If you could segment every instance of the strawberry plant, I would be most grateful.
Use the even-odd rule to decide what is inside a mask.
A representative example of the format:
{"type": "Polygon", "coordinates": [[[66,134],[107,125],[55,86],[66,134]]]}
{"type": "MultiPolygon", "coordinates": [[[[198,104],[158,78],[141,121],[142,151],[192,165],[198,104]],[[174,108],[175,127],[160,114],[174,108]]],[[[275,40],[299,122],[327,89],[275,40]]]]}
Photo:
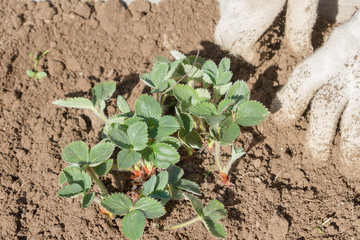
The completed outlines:
{"type": "Polygon", "coordinates": [[[39,55],[30,54],[29,57],[30,59],[34,60],[34,66],[32,70],[26,70],[26,75],[27,73],[28,77],[33,78],[33,76],[35,80],[40,79],[41,79],[47,76],[47,73],[42,71],[40,72],[38,72],[37,67],[40,60],[51,51],[48,50],[42,53],[42,54],[38,56],[39,55]]]}

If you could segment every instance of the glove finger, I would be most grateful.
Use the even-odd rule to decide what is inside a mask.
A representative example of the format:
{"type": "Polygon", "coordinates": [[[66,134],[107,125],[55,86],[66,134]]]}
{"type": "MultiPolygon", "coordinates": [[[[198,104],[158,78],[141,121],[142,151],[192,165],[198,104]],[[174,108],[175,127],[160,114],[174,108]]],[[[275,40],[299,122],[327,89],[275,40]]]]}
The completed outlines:
{"type": "Polygon", "coordinates": [[[214,35],[216,43],[229,50],[232,54],[241,56],[250,63],[255,64],[259,57],[255,48],[254,45],[261,36],[270,26],[275,18],[283,8],[285,0],[258,0],[254,1],[244,0],[219,0],[220,8],[220,19],[216,27],[214,35]]]}
{"type": "Polygon", "coordinates": [[[310,125],[307,134],[306,148],[312,156],[313,161],[324,161],[328,159],[330,152],[330,147],[335,134],[336,129],[339,118],[348,100],[347,89],[348,79],[341,81],[339,79],[339,75],[333,78],[318,91],[311,104],[310,125]]]}
{"type": "Polygon", "coordinates": [[[312,29],[316,21],[317,15],[317,11],[319,0],[301,0],[303,1],[295,0],[288,0],[286,17],[285,34],[286,39],[289,46],[294,52],[305,56],[309,55],[313,51],[311,40],[312,33],[312,29]]]}

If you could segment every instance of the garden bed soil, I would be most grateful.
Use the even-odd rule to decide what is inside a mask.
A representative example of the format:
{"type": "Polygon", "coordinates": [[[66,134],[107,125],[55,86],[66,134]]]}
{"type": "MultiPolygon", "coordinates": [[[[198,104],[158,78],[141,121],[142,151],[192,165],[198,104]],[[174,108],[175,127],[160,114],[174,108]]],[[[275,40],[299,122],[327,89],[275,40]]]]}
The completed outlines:
{"type": "MultiPolygon", "coordinates": [[[[219,17],[216,0],[169,0],[156,5],[141,1],[133,3],[127,8],[115,1],[74,3],[68,1],[34,2],[0,0],[0,161],[0,239],[124,239],[120,229],[121,217],[113,220],[99,214],[97,206],[93,205],[87,209],[81,209],[79,199],[61,199],[57,197],[59,172],[67,165],[61,159],[61,150],[72,141],[82,140],[93,146],[98,141],[101,124],[91,113],[81,110],[60,108],[50,104],[55,99],[77,96],[91,97],[90,88],[99,82],[113,80],[118,85],[115,95],[122,94],[132,107],[138,95],[150,92],[139,79],[139,75],[149,71],[156,54],[170,57],[169,50],[176,49],[186,54],[195,54],[199,46],[201,56],[218,62],[223,57],[230,57],[234,79],[245,79],[251,90],[252,98],[260,101],[269,107],[276,91],[285,83],[292,70],[302,59],[291,54],[283,41],[284,11],[277,19],[273,26],[262,37],[260,49],[266,61],[258,67],[248,65],[240,58],[233,57],[214,43],[213,32],[219,17]],[[50,53],[39,64],[40,68],[48,72],[50,76],[37,81],[27,78],[25,71],[32,68],[33,62],[27,57],[31,53],[37,53],[48,49],[50,53]]],[[[229,239],[358,239],[360,235],[360,180],[346,178],[338,172],[343,168],[335,157],[316,169],[305,164],[303,147],[308,121],[306,112],[294,126],[288,127],[277,126],[270,118],[255,128],[243,128],[236,145],[244,147],[247,153],[233,167],[230,174],[233,185],[228,189],[219,183],[216,166],[205,180],[204,177],[214,163],[211,154],[205,151],[188,158],[184,154],[179,164],[185,171],[185,177],[198,183],[202,191],[201,199],[204,204],[214,198],[222,202],[228,211],[228,217],[222,220],[226,227],[229,239]]],[[[190,219],[195,215],[188,201],[171,202],[167,207],[168,213],[159,219],[148,221],[142,239],[212,239],[200,222],[184,229],[168,232],[156,228],[190,219]]],[[[130,184],[119,179],[119,173],[110,173],[104,180],[111,191],[130,190],[130,184]]],[[[319,46],[332,27],[328,22],[319,18],[313,38],[315,47],[319,46]]],[[[110,114],[117,112],[113,99],[107,109],[110,114]]]]}

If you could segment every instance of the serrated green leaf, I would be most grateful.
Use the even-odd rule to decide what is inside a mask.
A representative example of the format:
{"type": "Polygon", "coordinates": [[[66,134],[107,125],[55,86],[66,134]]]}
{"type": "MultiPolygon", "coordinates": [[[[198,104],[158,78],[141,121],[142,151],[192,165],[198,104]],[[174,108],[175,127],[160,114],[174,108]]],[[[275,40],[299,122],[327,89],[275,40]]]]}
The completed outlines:
{"type": "Polygon", "coordinates": [[[112,154],[115,148],[114,144],[109,142],[100,142],[100,143],[94,146],[90,151],[90,155],[89,159],[91,163],[90,166],[93,167],[98,165],[107,160],[112,154]]]}
{"type": "Polygon", "coordinates": [[[141,155],[141,157],[147,161],[152,163],[154,160],[154,154],[152,148],[149,146],[144,149],[145,150],[140,151],[141,155]]]}
{"type": "Polygon", "coordinates": [[[159,63],[155,65],[154,65],[152,69],[151,76],[152,81],[155,83],[156,87],[159,87],[162,83],[162,82],[166,81],[165,78],[167,74],[169,66],[168,67],[168,63],[159,63]]]}
{"type": "Polygon", "coordinates": [[[93,168],[96,173],[99,177],[103,176],[108,173],[111,169],[113,164],[113,159],[109,159],[99,165],[93,168]]]}
{"type": "Polygon", "coordinates": [[[119,124],[114,124],[110,126],[109,126],[107,131],[107,135],[108,137],[114,144],[123,149],[130,149],[131,147],[131,142],[129,137],[125,131],[125,129],[119,124]]]}
{"type": "Polygon", "coordinates": [[[37,79],[41,79],[47,77],[47,73],[45,72],[37,72],[36,75],[37,79]]]}
{"type": "Polygon", "coordinates": [[[52,102],[53,104],[65,107],[69,107],[83,109],[93,109],[94,107],[91,101],[90,100],[85,98],[80,97],[78,98],[71,98],[63,100],[57,100],[52,102]]]}
{"type": "Polygon", "coordinates": [[[170,165],[172,166],[168,167],[166,171],[169,173],[169,177],[168,182],[170,184],[174,184],[179,181],[184,174],[184,171],[179,167],[174,165],[170,165]]]}
{"type": "Polygon", "coordinates": [[[80,185],[76,183],[75,183],[68,185],[60,189],[57,193],[57,194],[59,197],[68,198],[75,198],[79,196],[79,194],[83,192],[83,187],[80,185]]]}
{"type": "Polygon", "coordinates": [[[159,120],[159,125],[156,136],[155,138],[158,139],[159,138],[166,137],[177,131],[179,128],[179,124],[176,119],[175,117],[169,116],[162,116],[159,120]]]}
{"type": "Polygon", "coordinates": [[[194,91],[196,91],[199,97],[204,99],[206,100],[210,100],[211,98],[210,92],[206,89],[202,88],[198,88],[194,91]]]}
{"type": "MultiPolygon", "coordinates": [[[[224,86],[224,85],[229,83],[233,75],[233,73],[229,71],[224,71],[226,72],[219,73],[218,79],[216,81],[216,85],[220,86],[218,85],[224,86]]],[[[222,95],[226,93],[227,90],[226,91],[221,93],[222,95]]],[[[226,89],[229,89],[231,85],[231,84],[230,82],[230,86],[226,89]]]]}
{"type": "Polygon", "coordinates": [[[140,75],[140,80],[145,83],[145,84],[151,88],[156,88],[156,86],[155,84],[152,80],[152,75],[150,73],[147,73],[140,75]]]}
{"type": "Polygon", "coordinates": [[[217,113],[220,114],[222,114],[223,111],[227,109],[230,105],[234,103],[236,101],[229,99],[224,99],[220,101],[218,105],[217,113]]]}
{"type": "Polygon", "coordinates": [[[211,115],[215,115],[217,112],[216,113],[216,108],[214,104],[207,102],[198,102],[193,106],[191,107],[190,112],[195,115],[198,116],[202,117],[211,115]]]}
{"type": "Polygon", "coordinates": [[[105,208],[107,210],[116,215],[123,215],[129,211],[132,207],[132,203],[129,197],[124,194],[120,193],[116,193],[116,194],[109,195],[104,197],[101,202],[101,206],[105,208]]]}
{"type": "Polygon", "coordinates": [[[144,183],[142,189],[142,193],[146,196],[153,192],[155,189],[157,183],[157,179],[156,175],[153,175],[151,178],[144,183]]]}
{"type": "Polygon", "coordinates": [[[96,107],[100,106],[101,102],[108,100],[113,94],[115,92],[116,88],[116,83],[111,81],[112,82],[105,82],[99,83],[94,86],[92,90],[93,98],[92,96],[92,101],[95,107],[96,107]]]}
{"type": "Polygon", "coordinates": [[[140,122],[144,122],[145,120],[141,117],[133,117],[129,118],[124,121],[124,125],[127,127],[128,127],[133,124],[136,123],[140,122]]]}
{"type": "Polygon", "coordinates": [[[154,198],[159,199],[162,205],[165,205],[170,199],[170,193],[166,190],[156,190],[149,195],[147,196],[154,198]]]}
{"type": "Polygon", "coordinates": [[[131,211],[125,215],[122,221],[122,225],[121,229],[124,234],[128,239],[135,240],[140,239],[143,233],[145,226],[145,216],[142,212],[137,210],[132,210],[134,211],[131,211]]]}
{"type": "Polygon", "coordinates": [[[62,153],[62,157],[64,161],[69,163],[71,164],[75,164],[82,165],[87,164],[90,162],[88,160],[89,150],[86,144],[82,141],[76,141],[71,143],[63,149],[62,153]]]}
{"type": "Polygon", "coordinates": [[[165,210],[162,204],[156,200],[152,198],[148,197],[143,197],[145,198],[141,198],[135,205],[134,208],[143,212],[146,218],[156,218],[160,217],[165,214],[165,210]]]}
{"type": "Polygon", "coordinates": [[[175,61],[170,63],[170,68],[166,76],[166,79],[168,79],[168,85],[169,87],[174,85],[177,82],[174,80],[170,78],[174,77],[172,76],[175,75],[179,68],[180,64],[182,60],[177,60],[175,61]]]}
{"type": "Polygon", "coordinates": [[[76,165],[69,165],[67,166],[66,166],[60,174],[59,179],[59,185],[61,186],[67,182],[67,179],[64,173],[64,171],[66,171],[72,168],[76,168],[76,169],[80,170],[80,167],[76,165]]]}
{"type": "Polygon", "coordinates": [[[263,121],[268,117],[268,112],[266,108],[260,103],[255,101],[247,101],[238,106],[236,114],[236,120],[239,125],[244,126],[254,126],[259,124],[263,121]]]}
{"type": "Polygon", "coordinates": [[[74,183],[78,184],[83,187],[83,192],[87,192],[90,188],[92,183],[91,178],[87,173],[79,168],[69,168],[63,171],[68,183],[70,184],[74,184],[74,183]]]}
{"type": "Polygon", "coordinates": [[[37,74],[36,73],[30,70],[26,70],[26,75],[27,73],[28,77],[32,78],[33,77],[37,74]]]}
{"type": "Polygon", "coordinates": [[[186,58],[186,56],[177,50],[170,50],[170,54],[177,60],[180,60],[186,58]]]}
{"type": "Polygon", "coordinates": [[[131,112],[130,108],[125,99],[125,98],[120,95],[118,95],[117,100],[117,105],[119,109],[122,113],[127,113],[131,112]]]}
{"type": "Polygon", "coordinates": [[[219,238],[225,239],[226,237],[226,231],[224,226],[220,223],[207,218],[204,218],[203,221],[205,226],[212,235],[219,238]]]}
{"type": "Polygon", "coordinates": [[[173,137],[168,136],[170,137],[165,137],[160,139],[155,142],[158,143],[164,143],[168,144],[172,146],[176,149],[178,149],[180,146],[180,142],[177,138],[173,137]]]}
{"type": "Polygon", "coordinates": [[[141,154],[135,151],[126,149],[124,149],[120,151],[117,156],[117,163],[119,168],[124,169],[129,168],[131,167],[141,159],[141,154]]]}
{"type": "Polygon", "coordinates": [[[190,133],[193,129],[194,125],[194,123],[193,119],[190,114],[184,113],[178,113],[176,117],[178,121],[179,122],[181,127],[185,130],[186,134],[190,133]]]}
{"type": "Polygon", "coordinates": [[[202,77],[203,76],[203,72],[202,70],[197,68],[198,67],[193,66],[190,64],[183,64],[184,69],[185,73],[189,74],[186,76],[191,79],[198,79],[202,77]]]}
{"type": "Polygon", "coordinates": [[[146,146],[148,141],[147,126],[144,122],[139,122],[132,124],[128,127],[127,132],[131,144],[134,151],[138,151],[143,150],[146,146]]]}
{"type": "Polygon", "coordinates": [[[227,93],[225,99],[231,99],[235,101],[234,108],[233,110],[236,111],[238,106],[243,103],[249,100],[250,93],[249,89],[247,85],[244,81],[236,81],[230,88],[227,93]]]}
{"type": "Polygon", "coordinates": [[[164,190],[164,189],[166,186],[168,182],[169,176],[168,172],[166,171],[164,171],[160,173],[157,176],[156,181],[156,185],[155,189],[158,190],[164,190]]]}
{"type": "Polygon", "coordinates": [[[240,128],[237,123],[233,122],[235,123],[232,124],[228,127],[222,127],[220,130],[220,135],[221,141],[226,143],[234,141],[239,135],[240,133],[240,128]]]}
{"type": "Polygon", "coordinates": [[[162,143],[157,143],[153,145],[154,161],[154,165],[159,168],[166,168],[170,166],[172,164],[174,164],[178,162],[180,158],[179,154],[175,148],[168,144],[162,143]]]}
{"type": "Polygon", "coordinates": [[[210,126],[213,127],[217,127],[220,122],[226,118],[226,116],[224,115],[208,115],[210,116],[205,116],[205,119],[210,126]]]}
{"type": "Polygon", "coordinates": [[[231,167],[236,160],[245,154],[244,150],[242,149],[244,148],[237,148],[232,145],[232,154],[231,158],[223,169],[224,173],[227,174],[228,174],[228,173],[231,168],[231,167]]]}
{"type": "Polygon", "coordinates": [[[141,116],[147,118],[153,118],[158,120],[161,117],[162,111],[160,104],[151,96],[144,94],[139,97],[135,104],[135,112],[137,116],[141,116]]]}
{"type": "Polygon", "coordinates": [[[184,193],[184,194],[190,201],[194,209],[199,216],[203,217],[204,213],[203,212],[204,208],[200,200],[195,196],[189,193],[184,193]]]}
{"type": "Polygon", "coordinates": [[[174,94],[177,99],[181,102],[185,102],[187,104],[191,104],[199,98],[198,94],[197,93],[194,89],[189,86],[181,84],[177,84],[174,88],[174,94]]]}
{"type": "Polygon", "coordinates": [[[211,200],[208,204],[204,209],[204,216],[210,219],[214,220],[218,220],[226,216],[227,212],[227,211],[222,203],[217,200],[213,199],[215,200],[211,200]]]}
{"type": "Polygon", "coordinates": [[[95,196],[95,193],[93,192],[91,193],[89,193],[85,194],[82,200],[82,204],[81,202],[82,208],[87,208],[92,202],[95,196]]]}
{"type": "Polygon", "coordinates": [[[176,200],[182,200],[183,198],[183,191],[180,189],[172,185],[169,185],[169,192],[171,199],[176,200]]]}
{"type": "Polygon", "coordinates": [[[197,183],[194,182],[186,179],[181,179],[177,182],[176,182],[175,186],[181,189],[192,193],[196,195],[200,195],[200,188],[197,183]]]}

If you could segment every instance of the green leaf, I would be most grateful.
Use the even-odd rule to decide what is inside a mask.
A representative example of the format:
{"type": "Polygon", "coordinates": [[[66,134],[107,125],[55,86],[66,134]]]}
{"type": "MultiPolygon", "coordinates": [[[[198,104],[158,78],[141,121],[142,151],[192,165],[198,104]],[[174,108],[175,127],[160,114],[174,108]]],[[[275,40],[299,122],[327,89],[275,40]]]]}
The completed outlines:
{"type": "Polygon", "coordinates": [[[186,104],[190,104],[197,100],[199,97],[197,93],[194,89],[189,86],[181,84],[177,84],[174,88],[174,94],[178,101],[188,103],[186,104]]]}
{"type": "Polygon", "coordinates": [[[94,107],[91,101],[90,100],[85,98],[80,97],[78,98],[71,98],[63,100],[57,100],[52,102],[53,104],[65,107],[69,107],[83,109],[94,109],[94,107]]]}
{"type": "Polygon", "coordinates": [[[45,72],[37,72],[36,75],[37,79],[41,79],[47,77],[47,73],[45,72]]]}
{"type": "Polygon", "coordinates": [[[204,99],[205,100],[210,100],[211,98],[210,92],[206,89],[200,88],[198,88],[194,91],[196,91],[199,97],[204,99]]]}
{"type": "Polygon", "coordinates": [[[64,161],[69,163],[71,164],[75,164],[82,165],[87,164],[90,162],[88,160],[89,150],[86,144],[82,141],[76,141],[71,143],[63,149],[62,153],[62,157],[64,161]]]}
{"type": "Polygon", "coordinates": [[[214,220],[218,220],[226,216],[227,212],[227,211],[222,203],[217,200],[211,200],[208,204],[204,209],[204,216],[210,219],[214,220]]]}
{"type": "Polygon", "coordinates": [[[154,82],[152,81],[152,77],[151,73],[147,73],[140,75],[140,80],[144,82],[145,84],[151,88],[156,88],[156,86],[154,82]]]}
{"type": "Polygon", "coordinates": [[[72,184],[71,184],[64,187],[57,192],[57,194],[59,197],[68,198],[74,198],[79,196],[79,194],[83,192],[83,187],[80,185],[76,183],[72,184]]]}
{"type": "Polygon", "coordinates": [[[185,73],[189,73],[188,74],[187,76],[191,79],[198,79],[202,77],[203,75],[203,71],[200,69],[196,67],[191,65],[192,64],[183,64],[184,69],[185,73]]]}
{"type": "Polygon", "coordinates": [[[159,125],[157,133],[155,138],[159,138],[166,137],[177,131],[179,128],[179,124],[176,119],[175,117],[169,116],[162,116],[159,121],[159,125]]]}
{"type": "Polygon", "coordinates": [[[232,124],[228,127],[222,127],[220,130],[220,135],[221,141],[226,143],[234,141],[239,135],[240,133],[240,128],[237,123],[233,122],[235,123],[232,124]]]}
{"type": "Polygon", "coordinates": [[[135,205],[134,208],[143,212],[146,218],[156,218],[160,217],[165,214],[165,210],[162,204],[158,201],[152,198],[148,197],[143,197],[145,198],[141,198],[135,205]]]}
{"type": "Polygon", "coordinates": [[[228,99],[222,99],[224,100],[220,101],[220,103],[219,103],[217,112],[218,114],[222,114],[223,111],[227,109],[230,105],[234,103],[234,100],[228,99]]]}
{"type": "Polygon", "coordinates": [[[156,190],[149,195],[147,196],[154,198],[159,199],[162,205],[165,205],[170,199],[170,195],[169,191],[165,190],[156,190]]]}
{"type": "Polygon", "coordinates": [[[156,175],[153,175],[149,180],[144,183],[142,189],[142,193],[146,196],[153,192],[155,189],[157,181],[157,179],[156,175]]]}
{"type": "Polygon", "coordinates": [[[91,167],[96,166],[107,160],[112,154],[115,148],[114,144],[109,142],[101,142],[90,149],[90,160],[91,164],[90,165],[91,167]]]}
{"type": "Polygon", "coordinates": [[[230,88],[226,95],[225,99],[231,99],[235,101],[234,108],[233,110],[236,111],[238,106],[243,103],[249,100],[250,93],[249,89],[247,85],[244,81],[236,81],[230,88]]]}
{"type": "Polygon", "coordinates": [[[204,73],[204,81],[208,83],[211,83],[216,84],[216,80],[215,80],[218,70],[216,64],[211,60],[209,60],[205,62],[202,68],[202,69],[204,73]]]}
{"type": "Polygon", "coordinates": [[[232,84],[231,82],[223,85],[214,86],[214,88],[220,95],[224,95],[230,88],[232,84]]]}
{"type": "Polygon", "coordinates": [[[78,184],[82,187],[83,191],[83,192],[87,192],[90,188],[92,183],[91,177],[84,171],[79,168],[69,168],[63,171],[63,172],[69,184],[74,184],[74,183],[78,184]]]}
{"type": "Polygon", "coordinates": [[[176,149],[178,149],[180,146],[181,145],[179,140],[177,138],[173,137],[172,137],[168,136],[170,137],[165,137],[160,139],[155,142],[156,143],[164,143],[168,144],[172,146],[176,149]]]}
{"type": "Polygon", "coordinates": [[[208,123],[211,127],[216,127],[217,129],[218,124],[227,117],[224,115],[208,115],[210,116],[205,116],[205,118],[208,123]]]}
{"type": "Polygon", "coordinates": [[[93,168],[96,173],[99,177],[103,176],[108,173],[111,169],[113,164],[113,159],[109,159],[99,165],[93,168]]]}
{"type": "Polygon", "coordinates": [[[202,139],[198,133],[194,130],[192,131],[188,134],[186,134],[184,129],[180,129],[180,130],[178,133],[179,138],[188,146],[191,148],[197,149],[201,149],[203,144],[202,141],[202,139]]]}
{"type": "Polygon", "coordinates": [[[92,202],[95,196],[95,193],[93,192],[91,193],[89,193],[85,194],[82,200],[82,204],[81,202],[82,208],[87,208],[92,202]]]}
{"type": "Polygon", "coordinates": [[[226,58],[223,58],[219,64],[219,72],[223,72],[231,70],[230,69],[230,59],[225,57],[226,58]]]}
{"type": "Polygon", "coordinates": [[[181,179],[174,185],[177,187],[181,189],[192,193],[196,195],[200,195],[200,188],[197,183],[194,182],[186,179],[181,179]]]}
{"type": "Polygon", "coordinates": [[[144,122],[145,120],[143,118],[139,117],[132,117],[130,118],[129,118],[124,121],[124,125],[127,127],[128,127],[133,124],[136,123],[140,122],[144,122]]]}
{"type": "Polygon", "coordinates": [[[120,193],[116,193],[116,194],[109,195],[104,197],[101,202],[101,206],[105,208],[107,210],[116,215],[123,215],[129,211],[132,207],[132,203],[129,197],[128,197],[124,194],[120,193]]]}
{"type": "Polygon", "coordinates": [[[172,185],[169,185],[169,191],[171,199],[176,200],[182,200],[183,198],[183,191],[180,189],[172,185]]]}
{"type": "Polygon", "coordinates": [[[234,159],[235,160],[239,158],[245,154],[244,149],[240,147],[238,148],[237,148],[234,146],[232,146],[232,155],[231,159],[234,159]]]}
{"type": "Polygon", "coordinates": [[[104,82],[96,84],[92,90],[92,92],[93,96],[92,101],[95,107],[96,107],[100,106],[101,102],[108,100],[113,94],[115,92],[116,88],[116,83],[111,81],[112,82],[104,82]]]}
{"type": "Polygon", "coordinates": [[[172,164],[174,164],[178,162],[180,158],[179,154],[175,148],[168,144],[162,143],[157,143],[153,145],[153,150],[155,157],[154,161],[154,165],[159,168],[166,168],[170,166],[172,164]]]}
{"type": "Polygon", "coordinates": [[[154,189],[159,190],[164,190],[165,186],[166,188],[167,182],[168,184],[169,175],[167,171],[164,171],[162,172],[157,175],[156,181],[157,179],[156,184],[156,188],[154,189]]]}
{"type": "Polygon", "coordinates": [[[190,109],[191,113],[197,116],[203,117],[206,116],[210,115],[214,115],[218,112],[216,112],[216,108],[214,104],[207,102],[198,102],[190,109]]]}
{"type": "Polygon", "coordinates": [[[190,201],[194,209],[199,216],[203,217],[204,213],[203,212],[204,208],[202,204],[198,198],[193,195],[188,193],[184,193],[184,194],[190,201]]]}
{"type": "Polygon", "coordinates": [[[128,239],[135,240],[140,239],[143,233],[145,226],[145,216],[142,212],[137,210],[132,210],[134,211],[131,211],[125,215],[122,221],[122,225],[121,229],[124,234],[128,239]]]}
{"type": "Polygon", "coordinates": [[[236,120],[239,125],[244,126],[254,126],[259,124],[263,121],[268,117],[268,112],[266,108],[260,103],[256,101],[249,101],[242,103],[238,108],[236,114],[236,120]]]}
{"type": "Polygon", "coordinates": [[[124,130],[124,128],[119,124],[114,124],[110,126],[109,127],[107,133],[108,138],[116,145],[121,148],[124,149],[130,149],[131,147],[131,143],[130,139],[124,130]]]}
{"type": "Polygon", "coordinates": [[[27,73],[28,77],[32,78],[33,77],[37,74],[36,73],[30,70],[26,70],[26,75],[27,73]]]}
{"type": "Polygon", "coordinates": [[[176,50],[171,50],[170,53],[176,60],[180,60],[186,58],[186,56],[180,52],[176,50]]]}
{"type": "Polygon", "coordinates": [[[147,118],[153,118],[158,120],[161,117],[162,111],[160,104],[151,96],[144,94],[139,97],[135,104],[135,112],[137,116],[141,116],[147,118]]]}
{"type": "Polygon", "coordinates": [[[67,179],[64,173],[64,171],[66,171],[72,168],[76,168],[76,169],[80,170],[80,167],[76,165],[70,165],[66,166],[60,174],[59,179],[59,185],[61,186],[66,183],[67,183],[67,179]]]}
{"type": "Polygon", "coordinates": [[[193,129],[194,125],[194,123],[193,119],[190,114],[184,113],[178,113],[176,117],[178,121],[179,122],[181,127],[185,130],[186,134],[190,133],[193,129]]]}
{"type": "Polygon", "coordinates": [[[155,65],[154,64],[151,74],[151,78],[154,83],[155,83],[156,87],[159,87],[162,83],[162,82],[166,81],[165,78],[167,74],[169,66],[168,67],[168,63],[159,63],[155,65]]]}
{"type": "Polygon", "coordinates": [[[124,149],[120,151],[117,156],[117,163],[119,168],[124,169],[132,167],[132,166],[140,160],[141,156],[141,154],[135,151],[126,149],[124,149]]]}
{"type": "Polygon", "coordinates": [[[146,147],[148,141],[147,126],[144,122],[136,122],[138,123],[131,124],[127,130],[127,133],[129,137],[130,142],[133,148],[133,150],[137,151],[142,150],[146,147]]]}
{"type": "Polygon", "coordinates": [[[179,167],[174,165],[170,165],[172,166],[168,167],[166,171],[169,173],[169,177],[168,182],[170,184],[174,184],[179,181],[184,174],[184,171],[179,167]]]}
{"type": "MultiPolygon", "coordinates": [[[[225,84],[229,83],[233,75],[233,73],[229,71],[224,72],[220,73],[217,80],[216,85],[220,85],[224,86],[225,84]]],[[[226,93],[226,91],[221,93],[222,95],[226,93]]],[[[230,84],[229,88],[231,86],[231,82],[230,84]]]]}
{"type": "Polygon", "coordinates": [[[129,113],[131,112],[130,108],[125,99],[125,98],[120,95],[118,95],[117,100],[117,105],[119,109],[122,113],[129,113]]]}
{"type": "Polygon", "coordinates": [[[224,239],[226,238],[226,232],[225,228],[221,223],[213,221],[213,220],[206,218],[203,219],[204,224],[208,230],[213,236],[224,239]]]}

